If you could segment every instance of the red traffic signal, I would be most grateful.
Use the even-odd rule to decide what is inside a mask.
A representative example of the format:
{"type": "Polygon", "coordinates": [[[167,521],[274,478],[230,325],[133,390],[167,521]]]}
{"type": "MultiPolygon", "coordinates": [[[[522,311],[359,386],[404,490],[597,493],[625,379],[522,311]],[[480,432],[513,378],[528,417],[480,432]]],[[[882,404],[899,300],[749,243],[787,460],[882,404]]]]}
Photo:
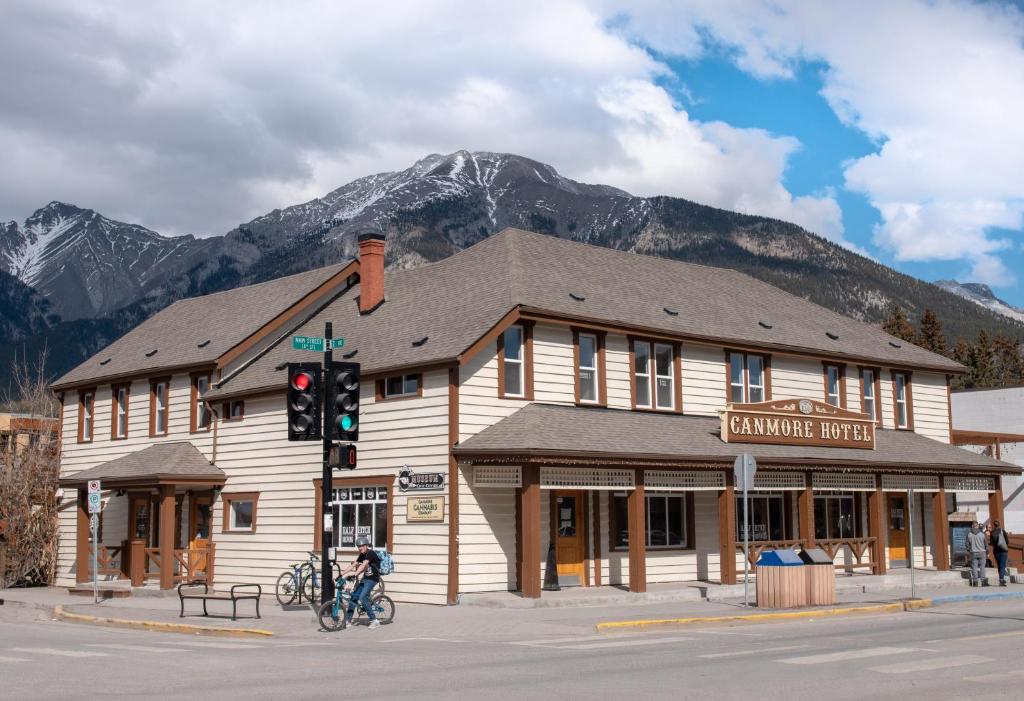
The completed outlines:
{"type": "Polygon", "coordinates": [[[291,379],[292,388],[298,391],[305,392],[313,383],[313,378],[309,371],[303,370],[297,372],[291,379]]]}
{"type": "Polygon", "coordinates": [[[321,384],[320,379],[322,369],[320,363],[289,363],[287,366],[288,374],[287,413],[288,417],[288,441],[320,440],[322,436],[321,417],[321,384]]]}

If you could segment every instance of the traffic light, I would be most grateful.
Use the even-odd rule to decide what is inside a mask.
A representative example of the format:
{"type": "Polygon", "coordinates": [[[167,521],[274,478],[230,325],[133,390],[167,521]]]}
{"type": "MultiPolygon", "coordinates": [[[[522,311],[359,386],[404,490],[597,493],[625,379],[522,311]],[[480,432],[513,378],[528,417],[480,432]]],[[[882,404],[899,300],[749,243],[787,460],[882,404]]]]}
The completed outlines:
{"type": "Polygon", "coordinates": [[[353,444],[340,445],[336,444],[331,447],[329,455],[329,464],[334,469],[346,469],[351,470],[357,468],[357,447],[353,444]]]}
{"type": "Polygon", "coordinates": [[[346,442],[354,442],[358,440],[360,390],[359,385],[360,364],[345,362],[335,362],[328,368],[326,385],[327,400],[325,406],[329,422],[328,439],[346,442]]]}
{"type": "Polygon", "coordinates": [[[322,440],[321,407],[321,363],[287,363],[288,379],[287,407],[288,423],[288,441],[322,440]]]}

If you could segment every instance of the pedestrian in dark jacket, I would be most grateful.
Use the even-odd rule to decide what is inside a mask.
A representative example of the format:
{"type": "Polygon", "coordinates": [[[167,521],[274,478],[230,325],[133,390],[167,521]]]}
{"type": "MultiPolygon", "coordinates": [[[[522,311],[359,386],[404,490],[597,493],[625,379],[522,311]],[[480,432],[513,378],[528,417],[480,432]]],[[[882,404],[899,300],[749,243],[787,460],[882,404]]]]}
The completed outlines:
{"type": "Polygon", "coordinates": [[[1008,554],[1008,534],[1000,525],[999,520],[993,520],[991,526],[989,541],[993,551],[997,566],[1000,586],[1006,586],[1006,574],[1008,554]]]}

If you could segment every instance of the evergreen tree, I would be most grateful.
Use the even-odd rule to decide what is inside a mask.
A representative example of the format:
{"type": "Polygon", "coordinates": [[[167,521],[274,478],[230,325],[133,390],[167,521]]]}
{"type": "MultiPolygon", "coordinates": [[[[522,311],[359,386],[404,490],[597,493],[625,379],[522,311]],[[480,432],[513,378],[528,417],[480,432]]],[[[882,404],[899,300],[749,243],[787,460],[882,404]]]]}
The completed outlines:
{"type": "Polygon", "coordinates": [[[916,334],[905,313],[901,306],[894,303],[891,308],[889,315],[883,325],[883,330],[891,335],[913,344],[916,339],[916,334]]]}
{"type": "Polygon", "coordinates": [[[937,316],[931,309],[926,309],[923,314],[920,321],[920,329],[917,340],[917,344],[931,351],[945,356],[948,352],[946,339],[942,329],[942,325],[937,316]]]}
{"type": "MultiPolygon", "coordinates": [[[[970,368],[972,351],[970,344],[963,338],[959,336],[952,351],[952,359],[960,364],[970,368]]],[[[957,375],[953,377],[951,385],[953,389],[961,389],[970,388],[970,373],[963,375],[957,375]]]]}
{"type": "Polygon", "coordinates": [[[992,344],[985,329],[980,329],[977,341],[972,348],[970,367],[970,386],[978,388],[985,388],[997,386],[997,371],[992,344]]]}
{"type": "Polygon", "coordinates": [[[997,368],[996,377],[999,386],[1015,386],[1024,382],[1024,357],[1021,353],[1021,347],[1019,341],[1004,334],[1000,331],[996,335],[992,345],[997,368]]]}

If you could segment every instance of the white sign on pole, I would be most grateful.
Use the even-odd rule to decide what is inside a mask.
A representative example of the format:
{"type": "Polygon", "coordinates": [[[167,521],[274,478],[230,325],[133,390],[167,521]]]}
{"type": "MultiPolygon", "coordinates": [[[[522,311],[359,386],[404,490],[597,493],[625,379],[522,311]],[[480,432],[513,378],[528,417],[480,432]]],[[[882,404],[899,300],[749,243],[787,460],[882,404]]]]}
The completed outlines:
{"type": "Polygon", "coordinates": [[[101,495],[97,492],[88,493],[88,513],[93,514],[97,514],[101,512],[101,495]]]}
{"type": "Polygon", "coordinates": [[[89,480],[88,483],[88,490],[87,490],[90,494],[95,493],[99,493],[101,490],[101,484],[99,480],[89,480]]]}
{"type": "Polygon", "coordinates": [[[739,490],[744,490],[752,488],[757,466],[754,456],[748,453],[744,453],[737,457],[734,463],[734,468],[735,488],[739,490]]]}

